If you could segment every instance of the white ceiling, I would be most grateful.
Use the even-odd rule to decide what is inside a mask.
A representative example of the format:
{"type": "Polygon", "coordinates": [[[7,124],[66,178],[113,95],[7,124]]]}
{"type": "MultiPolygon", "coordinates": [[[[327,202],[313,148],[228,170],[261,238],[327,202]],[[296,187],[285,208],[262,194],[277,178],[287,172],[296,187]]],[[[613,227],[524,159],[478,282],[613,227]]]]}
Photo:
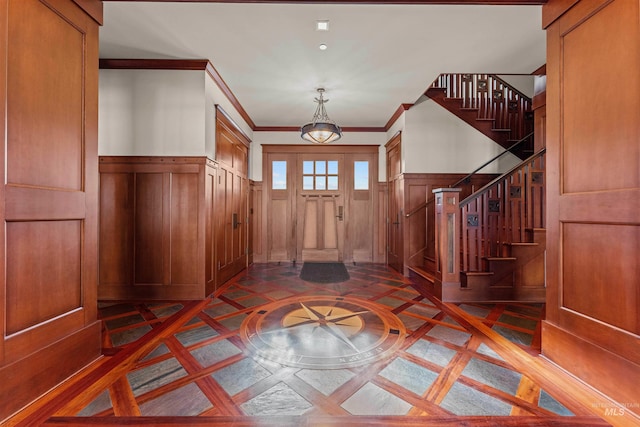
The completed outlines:
{"type": "Polygon", "coordinates": [[[292,4],[124,2],[104,1],[104,24],[100,32],[100,58],[142,58],[209,59],[257,126],[299,126],[311,119],[316,105],[313,101],[317,87],[326,87],[327,111],[330,117],[343,127],[383,127],[401,103],[415,103],[438,74],[446,72],[481,72],[507,74],[528,74],[545,63],[545,34],[541,27],[541,6],[434,5],[292,4]],[[330,20],[330,32],[320,32],[315,30],[315,20],[330,20]],[[322,42],[329,46],[324,52],[317,48],[322,42]]]}

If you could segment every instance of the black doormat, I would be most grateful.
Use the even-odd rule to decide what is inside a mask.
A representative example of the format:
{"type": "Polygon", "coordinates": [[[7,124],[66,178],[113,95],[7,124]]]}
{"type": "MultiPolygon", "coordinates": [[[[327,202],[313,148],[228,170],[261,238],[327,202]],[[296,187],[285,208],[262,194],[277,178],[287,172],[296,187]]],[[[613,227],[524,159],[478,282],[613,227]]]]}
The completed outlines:
{"type": "Polygon", "coordinates": [[[343,263],[333,262],[328,263],[316,262],[304,262],[300,275],[301,280],[320,283],[330,283],[343,282],[350,279],[347,269],[343,263]]]}

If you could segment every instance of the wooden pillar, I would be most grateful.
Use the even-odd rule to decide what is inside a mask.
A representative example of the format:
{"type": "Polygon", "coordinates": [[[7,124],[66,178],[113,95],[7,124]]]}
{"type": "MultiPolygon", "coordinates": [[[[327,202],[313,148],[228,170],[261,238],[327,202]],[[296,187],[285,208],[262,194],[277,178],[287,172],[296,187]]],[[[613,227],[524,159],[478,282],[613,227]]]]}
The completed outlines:
{"type": "Polygon", "coordinates": [[[446,295],[447,288],[456,287],[460,287],[460,232],[461,228],[460,217],[459,199],[461,188],[440,188],[432,190],[435,196],[435,230],[436,252],[436,282],[435,291],[438,297],[444,300],[446,295]]]}

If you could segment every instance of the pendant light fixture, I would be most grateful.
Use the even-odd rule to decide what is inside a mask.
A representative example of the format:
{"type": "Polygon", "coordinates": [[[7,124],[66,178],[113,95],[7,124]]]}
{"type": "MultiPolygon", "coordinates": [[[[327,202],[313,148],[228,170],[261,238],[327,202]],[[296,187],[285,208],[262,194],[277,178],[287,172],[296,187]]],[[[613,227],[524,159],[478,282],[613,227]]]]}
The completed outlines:
{"type": "Polygon", "coordinates": [[[341,138],[342,134],[341,128],[332,120],[328,116],[325,109],[324,103],[329,101],[323,99],[324,88],[318,88],[319,98],[314,98],[318,105],[311,121],[301,127],[301,137],[304,139],[313,143],[324,144],[335,141],[341,138]]]}

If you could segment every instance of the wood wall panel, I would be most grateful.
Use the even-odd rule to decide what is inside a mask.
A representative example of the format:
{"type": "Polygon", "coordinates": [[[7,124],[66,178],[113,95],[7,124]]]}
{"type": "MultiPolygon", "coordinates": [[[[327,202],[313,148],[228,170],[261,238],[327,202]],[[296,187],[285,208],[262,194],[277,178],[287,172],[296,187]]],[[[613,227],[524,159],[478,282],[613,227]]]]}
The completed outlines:
{"type": "Polygon", "coordinates": [[[197,272],[201,270],[197,264],[201,261],[198,256],[198,242],[201,232],[198,221],[192,220],[194,213],[199,211],[199,178],[198,174],[173,174],[171,181],[171,231],[170,235],[171,249],[171,283],[178,284],[195,284],[199,281],[197,272]]]}
{"type": "Polygon", "coordinates": [[[207,160],[207,164],[205,174],[205,254],[204,266],[205,270],[205,294],[208,295],[215,291],[216,287],[216,261],[215,257],[216,253],[216,229],[217,207],[215,203],[217,174],[217,165],[213,161],[207,160]]]}
{"type": "Polygon", "coordinates": [[[638,133],[637,126],[640,107],[640,81],[637,77],[638,69],[630,65],[628,53],[638,35],[628,30],[637,25],[638,16],[624,12],[626,8],[623,1],[615,1],[605,7],[582,24],[566,32],[562,38],[561,66],[563,75],[576,77],[564,79],[562,88],[563,98],[562,110],[564,126],[561,157],[562,161],[562,193],[575,193],[632,188],[637,187],[640,156],[637,141],[638,133]],[[603,99],[608,98],[615,94],[615,102],[603,103],[603,99]],[[610,75],[615,69],[615,79],[610,75]],[[584,109],[585,104],[593,107],[584,109]],[[616,118],[611,120],[603,117],[616,118]]]}
{"type": "Polygon", "coordinates": [[[80,53],[84,50],[85,33],[73,23],[73,16],[60,16],[57,11],[40,2],[30,2],[30,7],[10,7],[9,48],[10,61],[7,83],[8,87],[7,102],[12,106],[8,111],[8,120],[11,124],[7,133],[7,183],[76,190],[81,190],[83,183],[83,87],[85,71],[85,58],[77,53],[70,56],[69,52],[80,53]],[[34,61],[46,59],[46,63],[36,65],[34,61]],[[28,29],[24,22],[29,22],[28,29]]]}
{"type": "MultiPolygon", "coordinates": [[[[98,172],[97,168],[98,24],[73,1],[0,0],[0,134],[4,141],[0,145],[0,176],[5,177],[0,187],[0,210],[3,221],[0,231],[0,329],[3,333],[0,339],[0,422],[96,358],[100,356],[100,323],[97,319],[96,285],[98,277],[97,255],[98,172]]],[[[83,0],[94,11],[102,10],[102,3],[96,0],[83,0]]]]}
{"type": "Polygon", "coordinates": [[[387,243],[387,233],[388,195],[388,184],[385,182],[378,182],[378,190],[377,201],[374,205],[376,212],[374,223],[374,239],[375,243],[374,248],[374,263],[386,263],[387,243]]]}
{"type": "MultiPolygon", "coordinates": [[[[638,311],[640,292],[640,268],[637,263],[640,246],[640,143],[640,74],[640,7],[637,1],[613,0],[575,1],[552,0],[544,7],[560,17],[547,28],[547,317],[542,336],[542,352],[556,363],[617,401],[627,404],[637,402],[637,384],[629,380],[640,372],[640,329],[638,311]]],[[[626,407],[631,411],[640,415],[638,408],[626,407]]]]}
{"type": "Polygon", "coordinates": [[[133,281],[133,252],[134,220],[133,216],[134,208],[134,173],[106,173],[101,175],[100,184],[100,225],[101,235],[99,257],[100,269],[99,274],[99,283],[107,285],[124,285],[133,281]]]}
{"type": "Polygon", "coordinates": [[[7,253],[6,286],[7,309],[5,313],[6,319],[6,334],[10,335],[31,327],[78,308],[82,306],[81,247],[81,222],[76,220],[47,222],[41,221],[13,222],[7,223],[6,234],[7,253]],[[29,300],[29,304],[21,304],[29,300]]]}
{"type": "Polygon", "coordinates": [[[263,200],[263,182],[250,181],[249,212],[249,258],[248,263],[251,264],[255,262],[264,262],[265,249],[264,240],[262,239],[264,226],[262,221],[264,209],[263,200]]]}
{"type": "Polygon", "coordinates": [[[165,238],[164,227],[163,189],[164,173],[135,173],[135,205],[134,222],[135,226],[134,251],[135,284],[164,284],[164,256],[165,252],[164,243],[165,238]]]}
{"type": "Polygon", "coordinates": [[[628,225],[565,223],[562,227],[561,245],[563,253],[562,276],[562,306],[591,318],[640,335],[640,319],[638,309],[640,302],[636,286],[629,286],[637,280],[640,266],[637,255],[640,250],[640,227],[628,225]],[[600,253],[600,247],[615,248],[615,251],[600,253]],[[616,280],[611,280],[611,271],[616,273],[616,280]]]}
{"type": "Polygon", "coordinates": [[[216,273],[210,270],[215,254],[215,234],[214,225],[219,215],[214,198],[216,170],[205,157],[172,158],[158,157],[116,157],[100,157],[101,197],[100,250],[100,272],[99,297],[106,300],[123,299],[189,299],[205,297],[207,289],[211,290],[215,287],[211,282],[216,273]]]}

